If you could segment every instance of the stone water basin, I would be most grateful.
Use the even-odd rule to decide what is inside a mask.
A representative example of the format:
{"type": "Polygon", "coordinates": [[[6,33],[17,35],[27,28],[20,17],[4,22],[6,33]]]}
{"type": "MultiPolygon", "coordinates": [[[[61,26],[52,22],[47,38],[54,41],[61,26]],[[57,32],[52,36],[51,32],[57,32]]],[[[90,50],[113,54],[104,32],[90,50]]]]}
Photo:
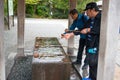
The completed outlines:
{"type": "Polygon", "coordinates": [[[53,38],[49,37],[36,37],[35,42],[33,55],[32,66],[32,80],[70,80],[70,79],[71,63],[69,58],[66,54],[64,50],[61,45],[57,39],[58,38],[51,37],[53,38]],[[37,56],[34,56],[35,55],[37,56]]]}

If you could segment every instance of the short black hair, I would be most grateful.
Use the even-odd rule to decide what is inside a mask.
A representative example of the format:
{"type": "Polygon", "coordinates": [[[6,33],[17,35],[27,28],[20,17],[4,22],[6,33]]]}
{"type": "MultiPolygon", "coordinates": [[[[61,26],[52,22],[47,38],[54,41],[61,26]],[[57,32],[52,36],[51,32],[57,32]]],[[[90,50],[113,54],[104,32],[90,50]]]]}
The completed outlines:
{"type": "Polygon", "coordinates": [[[91,2],[87,4],[85,9],[83,10],[85,11],[89,9],[95,9],[95,11],[99,11],[99,7],[97,6],[96,2],[91,2]]]}
{"type": "Polygon", "coordinates": [[[73,15],[79,12],[75,9],[71,9],[73,10],[69,10],[71,11],[68,13],[73,15]]]}

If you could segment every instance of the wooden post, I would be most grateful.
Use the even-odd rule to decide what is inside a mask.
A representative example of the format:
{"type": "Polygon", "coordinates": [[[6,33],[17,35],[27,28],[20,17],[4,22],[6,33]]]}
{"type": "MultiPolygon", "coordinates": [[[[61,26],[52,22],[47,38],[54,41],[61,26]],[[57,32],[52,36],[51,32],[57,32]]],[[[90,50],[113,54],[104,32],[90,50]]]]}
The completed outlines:
{"type": "Polygon", "coordinates": [[[8,14],[8,28],[10,31],[11,27],[15,26],[14,25],[14,18],[13,5],[13,0],[7,0],[7,4],[8,14]]]}
{"type": "MultiPolygon", "coordinates": [[[[74,52],[73,48],[72,48],[74,45],[74,36],[72,39],[71,37],[68,41],[68,48],[67,52],[71,54],[74,52]]],[[[69,7],[70,5],[69,10],[75,9],[73,8],[76,8],[77,0],[69,0],[69,7]]],[[[69,18],[69,22],[68,20],[69,24],[68,22],[68,28],[72,23],[73,21],[71,17],[70,18],[70,14],[68,18],[69,18]]]]}
{"type": "Polygon", "coordinates": [[[25,20],[24,22],[25,14],[25,0],[18,0],[18,6],[17,10],[18,12],[17,11],[18,15],[17,13],[18,17],[18,40],[17,45],[18,43],[17,52],[17,56],[24,56],[24,24],[25,20]]]}
{"type": "Polygon", "coordinates": [[[119,10],[120,4],[120,0],[103,0],[102,14],[101,27],[100,43],[99,56],[98,69],[97,80],[114,80],[114,76],[115,60],[115,56],[117,52],[118,48],[117,50],[118,38],[119,30],[120,22],[119,24],[120,18],[120,8],[119,10]]]}
{"type": "Polygon", "coordinates": [[[5,75],[5,59],[4,46],[3,41],[4,43],[4,0],[1,0],[0,3],[0,80],[6,80],[5,75]]]}

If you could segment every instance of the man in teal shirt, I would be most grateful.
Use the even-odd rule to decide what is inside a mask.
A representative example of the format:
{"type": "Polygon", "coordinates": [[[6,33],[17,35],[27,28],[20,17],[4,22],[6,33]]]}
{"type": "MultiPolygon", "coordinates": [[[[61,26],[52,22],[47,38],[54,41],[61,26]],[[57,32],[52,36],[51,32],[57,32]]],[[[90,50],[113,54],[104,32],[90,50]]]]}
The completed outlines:
{"type": "MultiPolygon", "coordinates": [[[[89,19],[88,18],[87,16],[83,14],[79,14],[77,10],[75,9],[74,9],[69,12],[69,13],[73,20],[73,22],[71,26],[69,27],[70,28],[65,30],[66,33],[70,31],[71,30],[75,30],[76,27],[78,30],[82,30],[84,27],[85,22],[89,19]]],[[[83,52],[86,42],[86,35],[84,34],[79,33],[81,32],[74,32],[75,35],[80,35],[79,44],[78,52],[77,56],[77,60],[74,62],[72,63],[75,64],[81,64],[82,60],[82,56],[83,52]]],[[[84,63],[86,64],[87,63],[85,59],[84,63]]]]}

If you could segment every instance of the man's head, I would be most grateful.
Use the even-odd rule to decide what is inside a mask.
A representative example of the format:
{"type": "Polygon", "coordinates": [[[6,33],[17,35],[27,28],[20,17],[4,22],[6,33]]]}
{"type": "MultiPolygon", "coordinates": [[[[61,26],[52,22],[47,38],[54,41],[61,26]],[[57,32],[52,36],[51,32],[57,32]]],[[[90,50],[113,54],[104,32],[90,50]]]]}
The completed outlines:
{"type": "Polygon", "coordinates": [[[76,9],[72,9],[69,13],[73,20],[76,20],[78,16],[78,11],[76,9]]]}
{"type": "Polygon", "coordinates": [[[87,4],[85,9],[84,9],[89,17],[92,18],[96,16],[99,10],[99,8],[95,2],[91,2],[87,4]]]}

